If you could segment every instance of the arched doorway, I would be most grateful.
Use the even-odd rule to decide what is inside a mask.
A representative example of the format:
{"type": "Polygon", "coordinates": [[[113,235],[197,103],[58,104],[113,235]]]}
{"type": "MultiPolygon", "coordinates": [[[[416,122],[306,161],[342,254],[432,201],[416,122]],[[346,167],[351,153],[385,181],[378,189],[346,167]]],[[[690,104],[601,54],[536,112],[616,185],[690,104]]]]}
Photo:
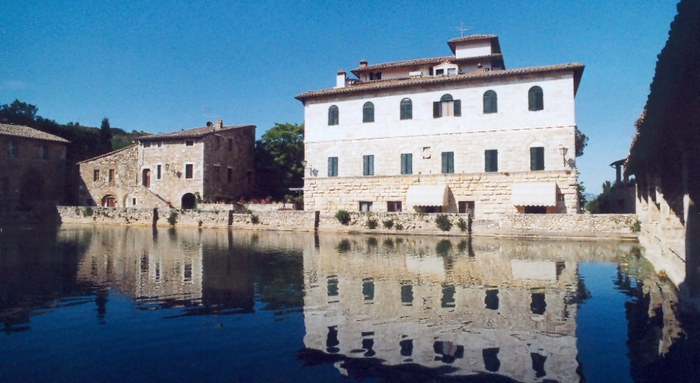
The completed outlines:
{"type": "Polygon", "coordinates": [[[181,208],[184,209],[194,209],[196,204],[196,199],[193,193],[187,193],[182,196],[181,201],[181,208]]]}
{"type": "Polygon", "coordinates": [[[101,206],[106,207],[116,207],[117,205],[117,200],[114,195],[108,194],[103,197],[101,201],[101,206]]]}

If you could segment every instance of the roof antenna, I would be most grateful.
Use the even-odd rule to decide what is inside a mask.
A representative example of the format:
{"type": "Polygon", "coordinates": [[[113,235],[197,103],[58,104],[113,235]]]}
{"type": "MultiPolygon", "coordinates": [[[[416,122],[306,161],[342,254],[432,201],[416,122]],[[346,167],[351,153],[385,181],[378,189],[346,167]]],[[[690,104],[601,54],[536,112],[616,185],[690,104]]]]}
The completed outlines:
{"type": "Polygon", "coordinates": [[[464,37],[465,32],[467,32],[471,29],[469,27],[465,26],[464,26],[463,22],[460,21],[460,26],[455,28],[456,30],[460,32],[460,37],[464,37]]]}

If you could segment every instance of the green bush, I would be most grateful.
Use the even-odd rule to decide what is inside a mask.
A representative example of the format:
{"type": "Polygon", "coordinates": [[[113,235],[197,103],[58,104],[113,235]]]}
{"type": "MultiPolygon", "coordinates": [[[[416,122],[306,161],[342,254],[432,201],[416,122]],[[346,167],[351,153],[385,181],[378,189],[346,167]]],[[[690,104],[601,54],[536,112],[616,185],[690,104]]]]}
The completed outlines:
{"type": "Polygon", "coordinates": [[[339,209],[335,215],[336,219],[343,225],[347,225],[350,221],[350,214],[345,210],[340,210],[339,209]]]}
{"type": "Polygon", "coordinates": [[[176,211],[171,211],[171,212],[168,218],[167,217],[167,221],[171,226],[175,226],[176,222],[177,222],[178,214],[176,211]]]}
{"type": "Polygon", "coordinates": [[[376,219],[374,218],[368,218],[367,225],[368,228],[371,229],[375,229],[378,225],[378,223],[376,219]]]}
{"type": "Polygon", "coordinates": [[[639,233],[641,230],[641,224],[640,220],[636,219],[630,226],[631,231],[635,233],[639,233]]]}
{"type": "Polygon", "coordinates": [[[467,223],[464,219],[460,217],[456,224],[460,231],[465,232],[467,229],[467,223]]]}
{"type": "Polygon", "coordinates": [[[258,224],[259,222],[259,217],[256,215],[251,213],[250,216],[252,225],[253,224],[258,224]]]}
{"type": "Polygon", "coordinates": [[[440,215],[436,217],[435,222],[438,228],[443,231],[448,231],[452,228],[452,223],[447,215],[440,215]]]}
{"type": "Polygon", "coordinates": [[[395,226],[396,230],[402,230],[404,229],[402,224],[401,223],[397,223],[395,226]]]}
{"type": "Polygon", "coordinates": [[[384,228],[389,229],[390,229],[394,226],[394,222],[393,219],[389,219],[382,222],[384,228]]]}
{"type": "Polygon", "coordinates": [[[88,217],[88,216],[92,216],[94,212],[92,208],[91,207],[87,207],[83,209],[83,216],[88,217]]]}

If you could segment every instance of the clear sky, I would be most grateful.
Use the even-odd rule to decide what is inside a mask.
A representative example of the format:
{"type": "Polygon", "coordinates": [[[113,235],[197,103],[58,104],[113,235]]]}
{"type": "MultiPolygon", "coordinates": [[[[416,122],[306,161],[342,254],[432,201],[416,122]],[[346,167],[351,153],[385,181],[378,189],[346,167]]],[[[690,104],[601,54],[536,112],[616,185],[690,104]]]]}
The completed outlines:
{"type": "Polygon", "coordinates": [[[587,192],[599,193],[603,180],[615,178],[609,164],[626,156],[634,133],[634,123],[644,108],[657,58],[666,41],[677,0],[525,1],[303,1],[187,1],[71,0],[34,1],[12,0],[0,5],[0,103],[5,104],[17,99],[38,106],[40,115],[64,123],[73,122],[99,127],[103,117],[108,117],[113,127],[158,133],[204,126],[205,122],[220,119],[226,124],[256,124],[258,137],[276,122],[303,123],[303,105],[293,97],[301,92],[334,87],[336,71],[356,68],[361,58],[373,63],[450,55],[447,40],[460,36],[460,22],[471,29],[466,34],[498,34],[506,68],[581,62],[586,66],[576,100],[577,126],[591,138],[583,156],[577,162],[587,192]]]}

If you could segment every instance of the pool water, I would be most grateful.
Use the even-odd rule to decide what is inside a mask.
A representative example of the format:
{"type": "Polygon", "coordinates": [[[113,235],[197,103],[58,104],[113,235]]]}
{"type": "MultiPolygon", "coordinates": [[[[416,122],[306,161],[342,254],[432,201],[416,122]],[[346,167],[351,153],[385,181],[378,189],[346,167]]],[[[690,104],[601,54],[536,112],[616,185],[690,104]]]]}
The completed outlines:
{"type": "Polygon", "coordinates": [[[678,312],[675,288],[657,277],[635,243],[547,241],[409,236],[383,236],[124,227],[62,226],[56,229],[26,227],[6,228],[0,233],[0,317],[4,329],[0,346],[0,382],[151,382],[155,381],[222,382],[420,382],[453,381],[476,382],[698,382],[699,349],[697,321],[678,312]]]}

